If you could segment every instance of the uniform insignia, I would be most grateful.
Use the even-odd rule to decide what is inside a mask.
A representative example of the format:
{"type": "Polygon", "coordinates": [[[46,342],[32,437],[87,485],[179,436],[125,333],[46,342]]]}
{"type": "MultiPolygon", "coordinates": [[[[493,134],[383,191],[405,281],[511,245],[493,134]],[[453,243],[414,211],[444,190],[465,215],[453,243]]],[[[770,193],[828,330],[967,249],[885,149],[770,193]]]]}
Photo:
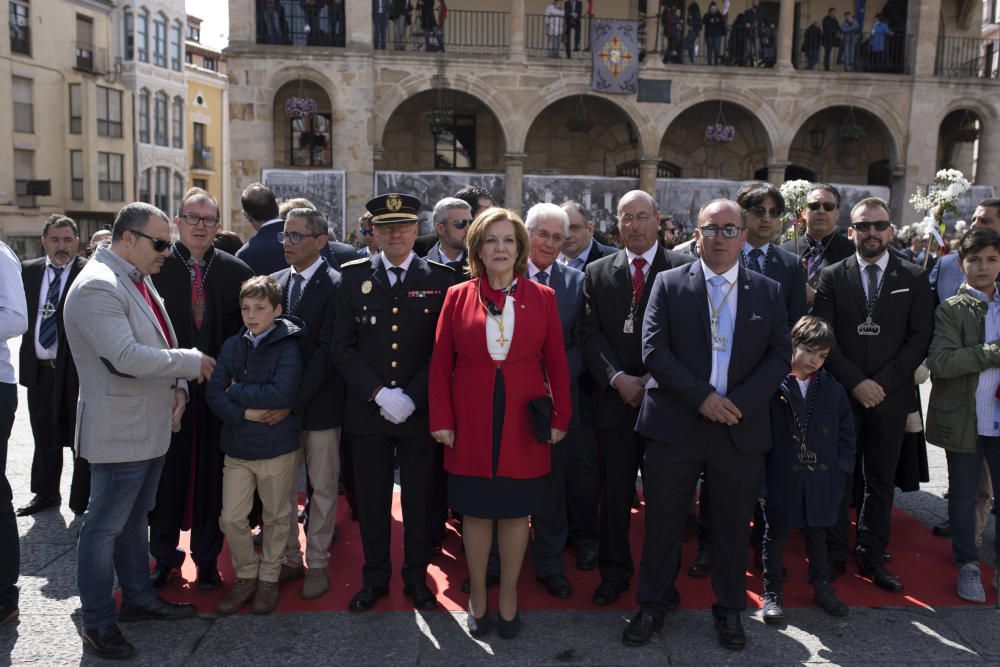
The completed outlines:
{"type": "Polygon", "coordinates": [[[395,212],[400,210],[402,207],[402,202],[400,196],[397,194],[388,194],[386,200],[386,208],[391,211],[395,212]]]}
{"type": "Polygon", "coordinates": [[[367,295],[372,291],[372,282],[369,280],[365,280],[361,286],[361,293],[367,295]]]}
{"type": "Polygon", "coordinates": [[[441,295],[443,291],[439,290],[422,290],[416,291],[417,290],[408,292],[408,296],[412,298],[422,298],[430,296],[441,295]]]}

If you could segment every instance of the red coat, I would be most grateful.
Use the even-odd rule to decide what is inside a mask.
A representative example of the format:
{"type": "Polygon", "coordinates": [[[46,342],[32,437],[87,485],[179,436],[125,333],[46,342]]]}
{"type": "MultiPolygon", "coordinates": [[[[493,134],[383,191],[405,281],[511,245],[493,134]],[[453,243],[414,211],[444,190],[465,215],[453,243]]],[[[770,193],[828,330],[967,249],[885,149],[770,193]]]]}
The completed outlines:
{"type": "Polygon", "coordinates": [[[507,358],[503,362],[492,360],[486,345],[486,316],[479,299],[479,278],[454,286],[447,292],[437,326],[436,340],[430,367],[429,406],[431,430],[455,430],[455,447],[444,447],[444,468],[454,474],[492,478],[492,400],[496,367],[503,372],[505,391],[504,425],[497,476],[524,479],[542,476],[550,471],[551,445],[538,443],[533,434],[528,411],[528,401],[550,393],[553,400],[553,428],[567,431],[571,413],[569,376],[561,326],[554,291],[521,276],[515,294],[515,324],[507,358]]]}

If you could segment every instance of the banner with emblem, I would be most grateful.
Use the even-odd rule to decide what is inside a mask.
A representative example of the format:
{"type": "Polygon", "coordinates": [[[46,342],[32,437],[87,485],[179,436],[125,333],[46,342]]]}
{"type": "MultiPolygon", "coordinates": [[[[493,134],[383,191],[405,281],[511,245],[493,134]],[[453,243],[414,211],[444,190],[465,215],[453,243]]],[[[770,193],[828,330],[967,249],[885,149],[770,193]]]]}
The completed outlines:
{"type": "Polygon", "coordinates": [[[623,20],[592,20],[590,41],[593,58],[592,90],[599,92],[617,94],[635,94],[637,89],[639,58],[638,22],[623,20]]]}

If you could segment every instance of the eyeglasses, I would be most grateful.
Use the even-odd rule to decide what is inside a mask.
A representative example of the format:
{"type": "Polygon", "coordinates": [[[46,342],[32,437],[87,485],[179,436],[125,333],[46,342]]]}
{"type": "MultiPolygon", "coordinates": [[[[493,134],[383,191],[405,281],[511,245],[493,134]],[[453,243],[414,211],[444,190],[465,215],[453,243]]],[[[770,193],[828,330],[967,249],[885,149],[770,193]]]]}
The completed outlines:
{"type": "Polygon", "coordinates": [[[551,241],[557,244],[562,244],[566,240],[565,236],[558,234],[551,234],[546,231],[540,231],[534,230],[531,234],[546,242],[551,241]]]}
{"type": "Polygon", "coordinates": [[[203,226],[207,229],[217,226],[220,221],[216,218],[202,217],[186,214],[180,214],[178,217],[191,227],[203,226]]]}
{"type": "Polygon", "coordinates": [[[452,223],[455,229],[461,230],[463,229],[472,223],[472,219],[461,219],[452,223]]]}
{"type": "Polygon", "coordinates": [[[777,207],[769,208],[759,206],[748,209],[750,213],[759,218],[769,217],[772,218],[776,218],[784,212],[777,207]]]}
{"type": "Polygon", "coordinates": [[[726,225],[722,227],[714,225],[708,225],[699,228],[703,237],[708,238],[714,238],[721,232],[723,237],[731,239],[737,237],[744,228],[736,225],[726,225]]]}
{"type": "Polygon", "coordinates": [[[653,218],[651,214],[643,212],[636,215],[630,213],[620,214],[618,217],[619,221],[624,224],[630,224],[634,222],[644,223],[653,218]]]}
{"type": "Polygon", "coordinates": [[[278,232],[277,237],[277,241],[282,244],[287,240],[293,245],[297,245],[305,238],[313,238],[325,235],[326,234],[305,234],[292,231],[294,232],[278,232]]]}
{"type": "Polygon", "coordinates": [[[157,238],[146,234],[137,230],[130,230],[135,235],[149,240],[153,249],[158,253],[161,253],[169,248],[171,244],[170,241],[157,238]]]}
{"type": "Polygon", "coordinates": [[[807,202],[807,208],[812,211],[818,211],[822,207],[824,211],[831,212],[839,207],[836,203],[828,202],[807,202]]]}
{"type": "Polygon", "coordinates": [[[368,228],[359,228],[360,233],[364,236],[371,236],[373,233],[372,229],[368,228]]]}
{"type": "Polygon", "coordinates": [[[889,227],[891,223],[887,220],[880,220],[878,221],[863,221],[851,224],[851,226],[857,231],[865,233],[870,231],[873,226],[878,232],[885,232],[889,227]]]}

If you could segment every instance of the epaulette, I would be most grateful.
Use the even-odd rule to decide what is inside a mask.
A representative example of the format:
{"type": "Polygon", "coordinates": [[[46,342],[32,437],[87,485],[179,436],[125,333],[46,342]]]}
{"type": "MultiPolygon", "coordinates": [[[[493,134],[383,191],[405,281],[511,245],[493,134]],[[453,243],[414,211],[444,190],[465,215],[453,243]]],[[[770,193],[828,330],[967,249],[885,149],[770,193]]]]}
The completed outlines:
{"type": "Polygon", "coordinates": [[[357,265],[370,264],[371,258],[369,257],[364,257],[344,263],[343,262],[340,266],[341,269],[357,265]]]}

